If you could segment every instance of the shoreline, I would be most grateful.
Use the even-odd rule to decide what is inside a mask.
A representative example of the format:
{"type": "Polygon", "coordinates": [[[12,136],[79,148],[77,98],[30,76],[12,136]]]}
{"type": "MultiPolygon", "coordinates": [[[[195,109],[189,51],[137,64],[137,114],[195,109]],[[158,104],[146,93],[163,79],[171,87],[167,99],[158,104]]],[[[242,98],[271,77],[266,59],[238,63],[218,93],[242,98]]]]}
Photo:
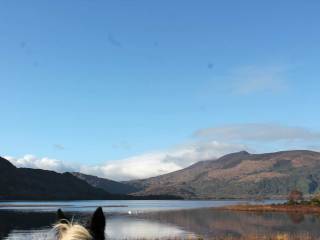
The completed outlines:
{"type": "Polygon", "coordinates": [[[232,211],[261,212],[286,212],[305,213],[320,213],[320,207],[318,206],[304,205],[283,205],[285,204],[277,205],[253,205],[248,204],[244,205],[233,205],[221,207],[220,207],[216,209],[232,211]]]}
{"type": "MultiPolygon", "coordinates": [[[[0,209],[4,208],[8,208],[12,207],[17,208],[22,208],[31,207],[38,208],[47,207],[51,208],[56,207],[62,207],[79,208],[83,208],[98,207],[92,205],[84,206],[68,205],[50,204],[0,204],[0,209]]],[[[126,205],[102,205],[101,207],[121,207],[129,207],[126,205]]]]}

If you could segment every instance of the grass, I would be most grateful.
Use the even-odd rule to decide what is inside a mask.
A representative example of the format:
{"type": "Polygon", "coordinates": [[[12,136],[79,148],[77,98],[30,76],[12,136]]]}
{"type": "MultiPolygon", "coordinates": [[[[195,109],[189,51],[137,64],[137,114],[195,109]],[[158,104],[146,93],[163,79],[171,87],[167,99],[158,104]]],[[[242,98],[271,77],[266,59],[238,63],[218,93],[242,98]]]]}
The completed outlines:
{"type": "Polygon", "coordinates": [[[216,238],[212,238],[212,240],[255,240],[312,240],[316,239],[309,234],[307,233],[296,234],[280,233],[275,233],[277,234],[263,235],[250,235],[243,237],[227,237],[229,236],[219,238],[219,237],[216,238]]]}
{"type": "Polygon", "coordinates": [[[249,205],[235,205],[222,207],[219,209],[238,211],[245,211],[266,212],[291,212],[310,213],[320,213],[320,208],[319,206],[305,205],[288,205],[284,204],[268,205],[251,205],[247,204],[249,205]]]}
{"type": "MultiPolygon", "coordinates": [[[[293,234],[285,233],[276,233],[274,234],[267,235],[263,234],[247,235],[248,236],[241,237],[225,236],[221,237],[205,238],[205,239],[214,240],[314,240],[318,238],[313,237],[309,234],[307,233],[293,234]]],[[[166,239],[160,238],[158,239],[156,238],[152,240],[204,240],[204,238],[200,237],[194,238],[195,237],[191,237],[189,238],[164,238],[166,239]]],[[[137,240],[150,240],[152,239],[134,239],[137,240]]]]}
{"type": "Polygon", "coordinates": [[[258,205],[245,204],[243,205],[234,205],[222,207],[220,209],[228,210],[241,211],[246,211],[267,212],[289,212],[310,213],[320,213],[320,200],[316,199],[312,199],[308,201],[296,201],[298,202],[291,201],[281,204],[258,205]]]}

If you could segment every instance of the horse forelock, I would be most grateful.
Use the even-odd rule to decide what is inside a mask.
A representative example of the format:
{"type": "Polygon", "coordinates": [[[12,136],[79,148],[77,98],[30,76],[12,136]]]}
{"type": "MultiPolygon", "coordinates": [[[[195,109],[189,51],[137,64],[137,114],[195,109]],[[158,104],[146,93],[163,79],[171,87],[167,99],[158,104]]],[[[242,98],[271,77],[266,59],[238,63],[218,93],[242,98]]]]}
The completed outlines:
{"type": "Polygon", "coordinates": [[[54,225],[54,228],[56,232],[58,240],[91,240],[93,239],[91,235],[87,229],[81,225],[76,223],[72,223],[68,221],[65,222],[67,223],[56,223],[58,224],[54,225]]]}

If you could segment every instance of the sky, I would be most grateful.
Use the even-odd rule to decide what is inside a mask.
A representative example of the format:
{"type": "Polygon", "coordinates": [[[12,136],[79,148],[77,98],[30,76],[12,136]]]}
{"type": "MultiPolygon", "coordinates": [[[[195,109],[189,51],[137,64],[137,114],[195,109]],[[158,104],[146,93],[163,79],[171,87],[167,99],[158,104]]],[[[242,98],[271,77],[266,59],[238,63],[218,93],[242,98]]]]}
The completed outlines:
{"type": "Polygon", "coordinates": [[[255,153],[294,149],[320,150],[320,78],[320,28],[320,2],[316,0],[300,1],[269,1],[157,0],[30,0],[26,1],[2,0],[0,4],[0,111],[0,155],[5,157],[19,167],[43,168],[58,171],[78,171],[118,180],[124,180],[149,177],[180,169],[201,160],[214,159],[227,153],[244,150],[255,153]]]}

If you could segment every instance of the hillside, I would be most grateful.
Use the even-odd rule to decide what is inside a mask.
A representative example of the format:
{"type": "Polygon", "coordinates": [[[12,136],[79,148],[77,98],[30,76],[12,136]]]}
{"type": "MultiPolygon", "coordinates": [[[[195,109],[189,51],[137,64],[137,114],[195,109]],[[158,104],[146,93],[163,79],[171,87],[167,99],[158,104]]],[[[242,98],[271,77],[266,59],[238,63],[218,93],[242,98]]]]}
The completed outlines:
{"type": "Polygon", "coordinates": [[[85,181],[81,180],[69,173],[65,173],[61,174],[56,172],[38,169],[17,168],[5,159],[0,157],[0,200],[62,200],[85,199],[112,199],[116,197],[104,191],[91,186],[85,181]]]}
{"type": "Polygon", "coordinates": [[[132,193],[137,191],[138,190],[134,187],[130,185],[103,178],[95,177],[97,176],[87,175],[82,173],[76,172],[70,173],[80,179],[85,181],[92,186],[102,189],[110,193],[115,194],[127,194],[132,193]]]}
{"type": "Polygon", "coordinates": [[[140,189],[135,195],[156,194],[164,194],[177,195],[186,198],[253,198],[284,197],[293,189],[297,189],[302,191],[306,194],[311,194],[320,191],[320,153],[311,151],[299,150],[294,151],[285,151],[273,153],[259,154],[251,154],[245,151],[226,155],[216,160],[201,161],[187,168],[174,172],[156,177],[140,180],[131,181],[126,183],[140,189]]]}

